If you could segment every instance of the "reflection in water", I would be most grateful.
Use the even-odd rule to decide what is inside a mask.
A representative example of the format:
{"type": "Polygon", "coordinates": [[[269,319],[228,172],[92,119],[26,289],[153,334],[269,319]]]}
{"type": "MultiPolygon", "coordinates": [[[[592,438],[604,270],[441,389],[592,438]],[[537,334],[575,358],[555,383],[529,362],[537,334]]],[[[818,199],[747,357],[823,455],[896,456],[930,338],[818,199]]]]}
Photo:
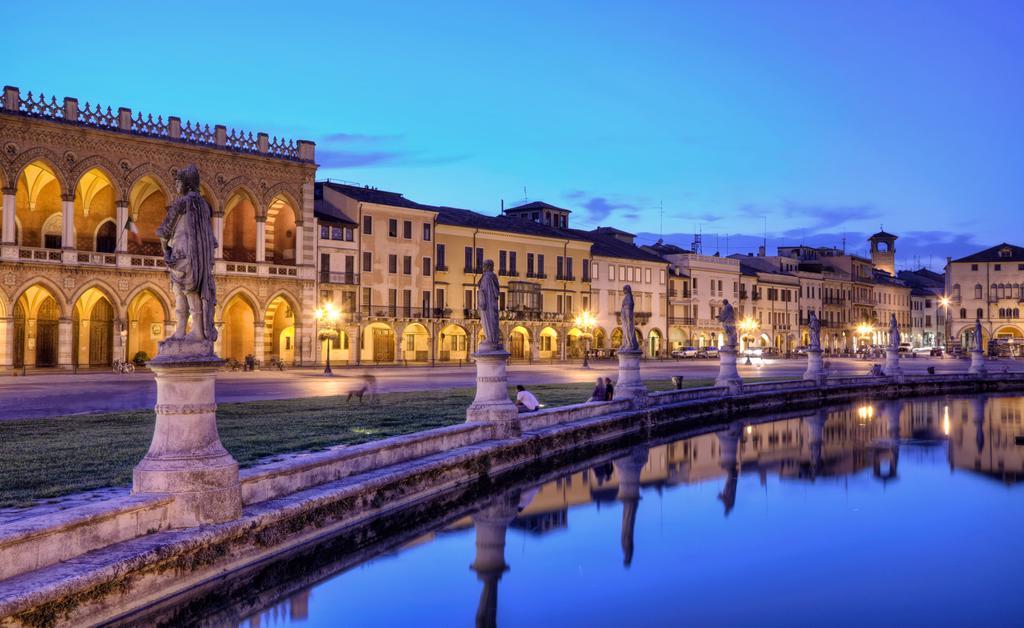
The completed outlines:
{"type": "MultiPolygon", "coordinates": [[[[817,498],[827,501],[827,488],[848,492],[853,482],[859,491],[893,491],[889,483],[901,477],[897,490],[908,482],[920,484],[929,463],[947,446],[950,470],[1013,485],[1024,475],[1024,447],[1016,444],[1015,438],[1024,435],[1024,397],[976,397],[904,401],[877,401],[818,411],[802,417],[738,421],[718,429],[665,444],[633,448],[612,458],[527,491],[516,489],[497,496],[476,512],[416,541],[417,546],[440,543],[455,534],[471,532],[476,548],[470,567],[481,585],[475,613],[476,626],[497,626],[499,615],[499,583],[510,569],[505,542],[510,526],[524,538],[572,537],[571,517],[589,512],[579,506],[593,502],[595,509],[621,507],[620,534],[622,565],[633,573],[657,561],[666,539],[643,534],[639,521],[643,489],[712,484],[714,491],[679,492],[675,499],[697,500],[689,508],[716,497],[722,504],[718,520],[724,515],[734,527],[738,516],[757,535],[756,509],[744,508],[743,500],[758,499],[759,508],[764,508],[764,498],[749,490],[740,496],[739,488],[756,481],[766,492],[770,481],[822,488],[806,495],[812,508],[817,498]]],[[[311,587],[245,619],[248,626],[301,622],[309,613],[311,587]]],[[[534,601],[522,598],[523,582],[510,594],[505,580],[506,612],[534,601]]],[[[463,623],[443,615],[443,607],[429,622],[457,626],[463,623]]],[[[839,508],[839,515],[826,510],[824,516],[867,516],[839,508]]],[[[529,583],[536,587],[559,587],[566,583],[557,582],[529,583]]],[[[603,534],[590,537],[607,544],[608,525],[602,527],[603,534]]],[[[864,519],[866,529],[883,525],[879,520],[864,519]]],[[[644,507],[647,519],[658,503],[644,507]]],[[[833,556],[839,564],[851,557],[833,556]]],[[[366,568],[383,568],[376,561],[366,568]]],[[[330,597],[325,593],[313,597],[318,600],[330,597]]],[[[927,489],[942,494],[944,487],[927,489]]],[[[949,477],[944,471],[935,482],[949,477]]],[[[895,505],[890,500],[882,513],[895,505]]],[[[531,564],[519,562],[528,572],[531,564]]]]}

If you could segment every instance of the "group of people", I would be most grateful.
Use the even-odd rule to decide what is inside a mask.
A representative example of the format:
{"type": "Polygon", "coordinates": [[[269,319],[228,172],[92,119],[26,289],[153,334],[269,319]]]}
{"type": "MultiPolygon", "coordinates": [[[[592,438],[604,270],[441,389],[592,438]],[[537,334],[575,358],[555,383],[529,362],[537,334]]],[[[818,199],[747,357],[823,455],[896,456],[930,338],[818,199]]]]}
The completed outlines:
{"type": "MultiPolygon", "coordinates": [[[[541,406],[540,402],[534,394],[526,389],[523,385],[516,385],[516,406],[519,412],[530,412],[538,410],[541,406]]],[[[614,395],[614,385],[611,379],[607,377],[598,377],[592,394],[588,402],[612,401],[614,395]]]]}

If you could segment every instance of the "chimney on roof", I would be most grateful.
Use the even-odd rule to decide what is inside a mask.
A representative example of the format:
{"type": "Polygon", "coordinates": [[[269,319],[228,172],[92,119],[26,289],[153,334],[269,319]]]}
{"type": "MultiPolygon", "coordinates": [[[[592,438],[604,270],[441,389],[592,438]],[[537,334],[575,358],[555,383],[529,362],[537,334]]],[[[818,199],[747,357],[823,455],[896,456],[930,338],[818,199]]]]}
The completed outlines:
{"type": "Polygon", "coordinates": [[[763,258],[766,254],[766,246],[762,245],[758,247],[758,256],[763,258]]]}

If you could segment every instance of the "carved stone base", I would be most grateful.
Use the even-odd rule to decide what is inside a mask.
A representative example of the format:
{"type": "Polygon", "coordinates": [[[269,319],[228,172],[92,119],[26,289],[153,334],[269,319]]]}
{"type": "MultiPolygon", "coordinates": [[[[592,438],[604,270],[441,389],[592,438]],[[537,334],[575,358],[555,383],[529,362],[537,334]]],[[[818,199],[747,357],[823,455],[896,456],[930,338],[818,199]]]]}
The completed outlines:
{"type": "Polygon", "coordinates": [[[184,359],[191,361],[198,359],[205,362],[216,362],[219,367],[224,361],[215,355],[213,341],[192,339],[187,337],[181,338],[170,337],[158,343],[158,354],[148,365],[171,364],[179,363],[184,359]]]}
{"type": "Polygon", "coordinates": [[[613,395],[614,400],[625,399],[642,400],[646,399],[648,391],[642,380],[640,373],[640,362],[642,354],[641,350],[625,349],[619,349],[616,354],[619,362],[618,376],[613,395]]]}
{"type": "Polygon", "coordinates": [[[133,472],[133,493],[165,493],[175,496],[170,515],[172,527],[186,527],[228,521],[241,516],[241,497],[237,463],[221,444],[216,424],[215,373],[224,362],[215,356],[196,359],[174,361],[161,353],[160,358],[149,363],[156,375],[157,395],[155,430],[149,451],[133,472]]]}
{"type": "Polygon", "coordinates": [[[807,366],[802,379],[806,380],[814,381],[820,384],[824,381],[826,374],[824,369],[821,349],[809,349],[807,353],[807,366]]]}
{"type": "Polygon", "coordinates": [[[742,380],[738,372],[736,363],[737,359],[736,346],[724,346],[719,349],[720,370],[715,382],[715,386],[727,387],[733,392],[738,392],[742,387],[742,380]]]}
{"type": "Polygon", "coordinates": [[[895,377],[903,374],[900,364],[899,349],[887,348],[886,351],[886,360],[883,369],[886,376],[895,377]]]}
{"type": "Polygon", "coordinates": [[[983,352],[977,350],[971,351],[971,362],[968,372],[969,374],[984,375],[987,373],[986,361],[983,352]]]}
{"type": "Polygon", "coordinates": [[[520,431],[517,406],[509,399],[506,366],[509,353],[503,350],[472,353],[476,362],[477,376],[477,386],[474,400],[467,410],[467,422],[490,422],[496,425],[498,438],[518,436],[520,431]]]}

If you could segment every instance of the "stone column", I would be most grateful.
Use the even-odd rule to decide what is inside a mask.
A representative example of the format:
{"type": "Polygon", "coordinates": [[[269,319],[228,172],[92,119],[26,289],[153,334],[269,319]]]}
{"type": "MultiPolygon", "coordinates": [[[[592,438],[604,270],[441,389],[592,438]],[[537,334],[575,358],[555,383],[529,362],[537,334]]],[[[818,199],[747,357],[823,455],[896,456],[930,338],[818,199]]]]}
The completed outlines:
{"type": "Polygon", "coordinates": [[[820,385],[824,384],[826,376],[823,365],[822,350],[812,348],[807,350],[807,366],[803,376],[804,380],[814,381],[820,385]]]}
{"type": "Polygon", "coordinates": [[[742,388],[742,380],[738,372],[737,365],[737,349],[735,344],[727,345],[722,346],[719,350],[720,369],[715,384],[716,386],[729,388],[730,392],[739,392],[742,388]]]}
{"type": "Polygon", "coordinates": [[[15,188],[4,188],[2,200],[2,244],[16,244],[15,231],[16,233],[16,221],[15,188]]]}
{"type": "Polygon", "coordinates": [[[266,334],[264,321],[260,320],[254,322],[254,337],[253,352],[254,358],[262,363],[266,360],[265,353],[266,334]]]}
{"type": "Polygon", "coordinates": [[[974,347],[971,352],[971,361],[968,373],[980,376],[984,376],[987,372],[986,361],[985,357],[982,351],[974,347]]]}
{"type": "Polygon", "coordinates": [[[215,260],[223,260],[223,247],[224,225],[224,216],[222,212],[214,212],[212,219],[212,225],[217,244],[215,251],[215,260]]]}
{"type": "Polygon", "coordinates": [[[295,262],[296,266],[305,264],[304,243],[305,229],[302,221],[297,221],[295,231],[295,262]]]}
{"type": "Polygon", "coordinates": [[[117,231],[116,248],[116,252],[127,252],[128,248],[128,242],[129,232],[124,229],[129,215],[129,210],[128,203],[123,201],[118,201],[116,205],[116,227],[117,231]]]}
{"type": "Polygon", "coordinates": [[[61,318],[58,322],[58,365],[60,368],[69,369],[73,368],[72,358],[73,328],[73,320],[69,318],[61,318]]]}
{"type": "Polygon", "coordinates": [[[257,216],[256,221],[256,262],[266,262],[266,216],[257,216]]]}
{"type": "Polygon", "coordinates": [[[182,341],[170,339],[160,343],[159,356],[147,364],[155,373],[157,386],[156,423],[153,438],[148,453],[134,469],[132,493],[161,493],[173,495],[175,499],[171,507],[169,525],[174,528],[224,522],[241,516],[241,496],[237,463],[221,444],[216,423],[215,376],[224,361],[214,355],[196,356],[182,355],[182,341]]]}
{"type": "Polygon", "coordinates": [[[540,328],[535,328],[530,330],[530,357],[533,362],[537,362],[540,358],[539,356],[541,339],[540,338],[540,328]]]}
{"type": "Polygon", "coordinates": [[[73,250],[77,249],[76,235],[74,217],[74,195],[62,195],[62,248],[66,250],[73,250]]]}
{"type": "Polygon", "coordinates": [[[616,471],[618,482],[617,498],[623,505],[621,529],[621,542],[623,554],[623,566],[630,567],[634,551],[634,529],[640,498],[640,478],[642,470],[648,459],[648,449],[641,447],[633,449],[628,456],[614,460],[613,465],[616,471]]]}
{"type": "Polygon", "coordinates": [[[13,367],[14,331],[14,325],[13,318],[0,318],[0,337],[3,341],[0,345],[0,368],[5,369],[9,369],[13,367]]]}
{"type": "Polygon", "coordinates": [[[402,363],[404,356],[403,333],[399,331],[395,333],[395,350],[394,354],[396,363],[402,363]]]}
{"type": "Polygon", "coordinates": [[[509,353],[500,348],[495,350],[479,351],[471,355],[476,362],[477,382],[475,399],[467,410],[467,422],[489,422],[495,424],[495,438],[512,438],[520,435],[520,426],[517,406],[509,399],[506,369],[509,353]]]}
{"type": "Polygon", "coordinates": [[[739,468],[738,446],[742,435],[743,426],[740,422],[732,425],[725,431],[716,433],[719,442],[720,454],[720,466],[727,474],[725,486],[718,497],[724,506],[724,515],[728,517],[735,504],[737,491],[739,468]]]}
{"type": "Polygon", "coordinates": [[[642,380],[640,372],[640,362],[642,354],[641,350],[619,349],[616,354],[619,362],[618,377],[614,390],[614,399],[633,399],[641,403],[647,399],[647,389],[642,380]]]}
{"type": "Polygon", "coordinates": [[[518,490],[504,495],[496,502],[472,516],[476,535],[476,551],[474,561],[470,566],[483,585],[477,609],[475,623],[477,627],[497,627],[496,619],[498,598],[498,584],[502,576],[509,568],[505,560],[505,549],[507,528],[517,515],[520,496],[518,490]]]}

